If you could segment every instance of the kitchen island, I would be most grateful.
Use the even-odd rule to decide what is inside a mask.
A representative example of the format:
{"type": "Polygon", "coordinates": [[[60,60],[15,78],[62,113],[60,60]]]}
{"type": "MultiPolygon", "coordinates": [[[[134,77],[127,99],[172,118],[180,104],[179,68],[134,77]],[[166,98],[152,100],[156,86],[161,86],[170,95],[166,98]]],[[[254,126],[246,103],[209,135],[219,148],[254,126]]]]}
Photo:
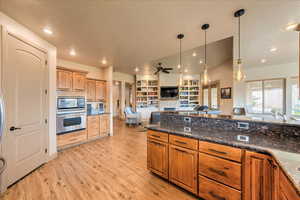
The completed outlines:
{"type": "Polygon", "coordinates": [[[209,115],[204,115],[176,112],[166,112],[161,114],[160,125],[148,126],[148,166],[149,170],[165,178],[191,192],[205,199],[242,199],[246,200],[259,199],[294,199],[300,199],[300,138],[299,134],[300,126],[296,123],[291,123],[275,121],[254,120],[250,120],[246,118],[238,119],[231,116],[209,115]]]}

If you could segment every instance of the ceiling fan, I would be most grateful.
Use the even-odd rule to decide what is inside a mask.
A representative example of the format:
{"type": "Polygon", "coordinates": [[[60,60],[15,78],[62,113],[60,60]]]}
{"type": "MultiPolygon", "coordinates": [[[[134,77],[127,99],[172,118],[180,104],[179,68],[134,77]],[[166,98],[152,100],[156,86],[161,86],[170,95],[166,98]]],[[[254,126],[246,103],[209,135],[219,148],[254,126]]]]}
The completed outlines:
{"type": "Polygon", "coordinates": [[[173,68],[163,67],[163,65],[160,61],[157,65],[158,66],[155,66],[157,71],[153,74],[157,75],[160,71],[161,72],[169,74],[170,72],[168,71],[173,70],[173,68]]]}

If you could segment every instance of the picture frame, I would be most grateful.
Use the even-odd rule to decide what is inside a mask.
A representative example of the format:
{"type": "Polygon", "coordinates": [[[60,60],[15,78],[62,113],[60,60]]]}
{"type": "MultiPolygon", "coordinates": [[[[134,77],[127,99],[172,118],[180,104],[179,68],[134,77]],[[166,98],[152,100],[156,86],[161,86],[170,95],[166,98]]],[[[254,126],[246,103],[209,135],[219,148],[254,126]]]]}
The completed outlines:
{"type": "Polygon", "coordinates": [[[228,88],[221,88],[221,99],[231,99],[232,97],[232,91],[231,93],[232,88],[230,87],[226,87],[228,88]]]}

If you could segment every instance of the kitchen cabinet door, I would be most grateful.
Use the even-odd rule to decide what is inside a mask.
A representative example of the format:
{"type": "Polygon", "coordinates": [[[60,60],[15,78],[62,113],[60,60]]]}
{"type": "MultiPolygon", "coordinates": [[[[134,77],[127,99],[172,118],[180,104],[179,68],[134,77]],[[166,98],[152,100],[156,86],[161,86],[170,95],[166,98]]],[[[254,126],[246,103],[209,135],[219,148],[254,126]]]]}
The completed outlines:
{"type": "Polygon", "coordinates": [[[58,69],[57,69],[57,90],[71,90],[72,88],[72,73],[73,72],[64,70],[58,69]]]}
{"type": "Polygon", "coordinates": [[[151,139],[148,139],[147,144],[147,166],[149,170],[167,179],[168,177],[168,144],[163,142],[151,139]]]}
{"type": "Polygon", "coordinates": [[[276,200],[300,200],[300,196],[297,192],[296,189],[284,173],[281,169],[277,170],[279,171],[278,188],[277,187],[278,191],[277,192],[278,196],[276,200]]]}
{"type": "Polygon", "coordinates": [[[87,86],[87,91],[86,89],[87,96],[87,100],[90,101],[95,101],[96,99],[96,81],[94,80],[87,80],[86,84],[87,86]]]}
{"type": "Polygon", "coordinates": [[[87,122],[88,130],[87,128],[88,132],[88,139],[95,138],[95,137],[99,137],[100,135],[100,119],[99,115],[95,116],[88,116],[87,118],[88,124],[87,122]]]}
{"type": "Polygon", "coordinates": [[[109,122],[110,118],[109,120],[109,115],[100,115],[100,136],[105,136],[109,134],[110,124],[109,122]]]}
{"type": "Polygon", "coordinates": [[[184,148],[173,145],[169,145],[169,180],[174,183],[178,185],[195,194],[197,194],[197,178],[198,152],[184,148]]]}
{"type": "Polygon", "coordinates": [[[263,154],[252,152],[246,151],[245,159],[244,186],[243,192],[244,196],[244,200],[271,200],[274,188],[274,171],[272,159],[268,156],[263,154]]]}
{"type": "Polygon", "coordinates": [[[106,82],[104,81],[96,81],[96,95],[95,99],[97,100],[101,100],[105,101],[106,99],[106,82]]]}
{"type": "Polygon", "coordinates": [[[73,90],[80,91],[85,91],[86,85],[86,74],[84,73],[77,72],[73,72],[73,90]]]}

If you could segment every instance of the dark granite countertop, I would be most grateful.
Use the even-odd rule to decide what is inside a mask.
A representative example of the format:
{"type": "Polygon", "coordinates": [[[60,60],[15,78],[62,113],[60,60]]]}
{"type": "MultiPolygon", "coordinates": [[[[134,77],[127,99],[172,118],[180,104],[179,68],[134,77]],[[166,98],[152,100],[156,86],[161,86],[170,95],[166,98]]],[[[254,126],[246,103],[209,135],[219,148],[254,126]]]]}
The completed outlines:
{"type": "Polygon", "coordinates": [[[179,131],[174,129],[168,129],[160,127],[160,125],[149,125],[147,128],[151,130],[165,132],[171,134],[192,138],[210,142],[222,144],[230,146],[249,150],[271,155],[276,159],[286,173],[290,179],[295,185],[298,190],[299,195],[300,193],[300,142],[295,141],[291,138],[288,139],[276,137],[271,137],[264,135],[255,135],[247,133],[236,131],[224,131],[209,129],[199,129],[195,132],[188,133],[179,131]],[[238,135],[249,136],[249,142],[244,142],[237,140],[238,135]]]}
{"type": "Polygon", "coordinates": [[[87,114],[87,116],[92,116],[103,115],[112,114],[108,112],[103,112],[105,113],[99,113],[91,114],[87,114]]]}
{"type": "Polygon", "coordinates": [[[285,125],[299,126],[300,128],[300,120],[290,120],[284,121],[280,119],[272,119],[264,117],[244,116],[232,115],[212,114],[199,114],[198,112],[194,111],[160,111],[158,112],[165,113],[169,113],[173,115],[175,114],[178,115],[189,117],[198,117],[216,119],[229,120],[238,121],[257,122],[274,124],[285,125]]]}

